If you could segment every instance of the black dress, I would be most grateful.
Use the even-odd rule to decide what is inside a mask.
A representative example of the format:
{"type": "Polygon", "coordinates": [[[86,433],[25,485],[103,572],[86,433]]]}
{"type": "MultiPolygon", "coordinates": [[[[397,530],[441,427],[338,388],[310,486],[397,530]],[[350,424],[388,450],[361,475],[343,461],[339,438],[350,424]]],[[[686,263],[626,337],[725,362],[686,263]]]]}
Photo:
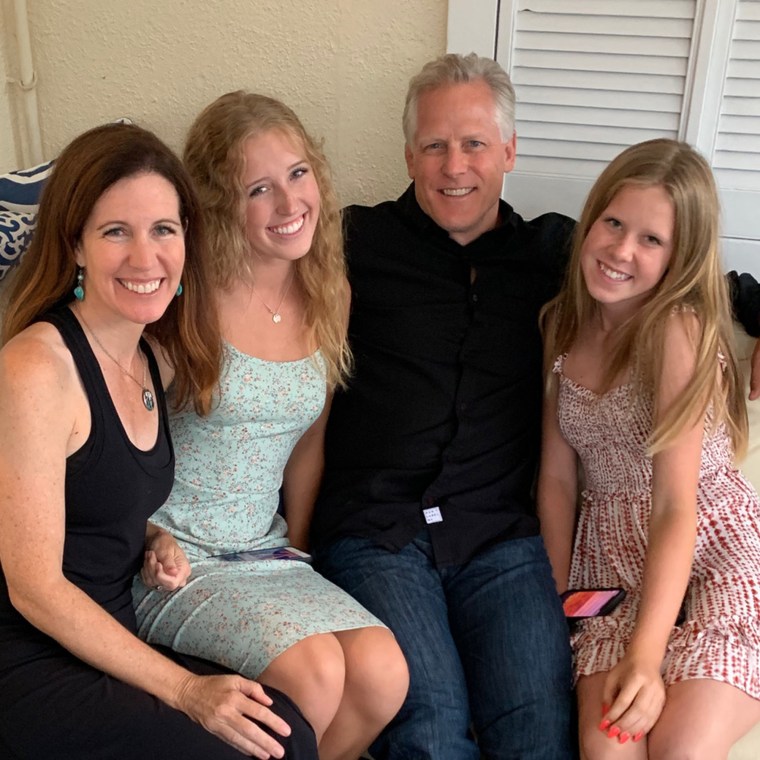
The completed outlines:
{"type": "MultiPolygon", "coordinates": [[[[4,575],[0,568],[0,758],[64,760],[173,758],[239,760],[243,755],[155,697],[87,665],[25,620],[11,604],[4,575]]],[[[136,448],[127,436],[109,394],[99,366],[76,317],[67,307],[43,317],[59,330],[74,359],[90,403],[92,431],[84,445],[67,459],[65,484],[66,528],[63,556],[64,576],[82,590],[134,634],[136,630],[130,586],[142,563],[146,521],[166,499],[173,483],[174,457],[168,430],[167,410],[156,361],[146,341],[140,343],[148,359],[160,416],[157,442],[148,452],[136,448]]],[[[293,729],[288,741],[277,736],[291,759],[317,758],[316,742],[310,726],[287,696],[268,688],[275,703],[272,707],[293,729]]],[[[199,674],[222,674],[231,672],[216,665],[161,649],[163,653],[199,674]]]]}

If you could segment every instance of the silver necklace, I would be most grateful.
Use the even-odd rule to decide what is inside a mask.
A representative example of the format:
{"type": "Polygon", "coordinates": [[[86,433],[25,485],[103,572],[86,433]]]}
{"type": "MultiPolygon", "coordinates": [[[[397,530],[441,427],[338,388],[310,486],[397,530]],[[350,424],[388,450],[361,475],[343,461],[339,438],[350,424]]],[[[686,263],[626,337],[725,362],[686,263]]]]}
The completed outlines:
{"type": "Polygon", "coordinates": [[[108,358],[112,360],[123,373],[137,384],[141,388],[143,405],[150,413],[155,407],[155,400],[152,392],[147,386],[147,358],[138,350],[142,357],[143,369],[143,378],[141,382],[129,371],[123,367],[117,359],[113,356],[110,353],[100,341],[90,326],[89,326],[80,313],[78,313],[79,319],[100,348],[108,358]]]}
{"type": "Polygon", "coordinates": [[[273,323],[278,324],[282,321],[282,316],[280,312],[281,307],[288,293],[294,278],[294,274],[291,274],[290,278],[276,309],[272,309],[255,290],[255,288],[252,284],[251,290],[265,307],[270,314],[273,323]]]}

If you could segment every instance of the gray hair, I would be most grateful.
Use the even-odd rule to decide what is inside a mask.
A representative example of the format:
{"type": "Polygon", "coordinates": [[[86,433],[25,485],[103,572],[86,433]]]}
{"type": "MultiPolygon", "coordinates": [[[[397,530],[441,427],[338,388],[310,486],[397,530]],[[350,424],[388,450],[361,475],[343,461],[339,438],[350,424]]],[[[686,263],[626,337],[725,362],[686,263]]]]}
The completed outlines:
{"type": "Polygon", "coordinates": [[[402,120],[403,131],[408,145],[412,145],[417,127],[417,112],[419,96],[424,92],[448,85],[482,80],[489,86],[494,98],[496,120],[503,141],[509,141],[514,131],[515,93],[509,76],[497,62],[487,57],[480,57],[474,52],[465,56],[457,54],[446,54],[427,63],[416,76],[410,80],[402,120]]]}

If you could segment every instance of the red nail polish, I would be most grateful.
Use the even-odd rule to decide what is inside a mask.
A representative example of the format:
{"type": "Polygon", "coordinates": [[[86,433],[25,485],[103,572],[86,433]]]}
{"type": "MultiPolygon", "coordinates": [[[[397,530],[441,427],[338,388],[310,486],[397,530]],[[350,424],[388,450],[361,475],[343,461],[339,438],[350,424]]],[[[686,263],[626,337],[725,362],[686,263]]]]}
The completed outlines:
{"type": "Polygon", "coordinates": [[[624,731],[619,735],[618,739],[619,743],[623,744],[627,742],[630,737],[629,733],[624,731]]]}
{"type": "Polygon", "coordinates": [[[606,731],[609,727],[611,725],[611,721],[608,719],[603,719],[599,725],[599,729],[603,731],[606,731]]]}
{"type": "Polygon", "coordinates": [[[644,736],[644,732],[642,731],[638,731],[633,737],[633,742],[637,742],[641,740],[644,736]]]}
{"type": "Polygon", "coordinates": [[[621,732],[620,728],[616,726],[613,726],[609,731],[607,734],[608,738],[614,738],[618,736],[621,732]]]}

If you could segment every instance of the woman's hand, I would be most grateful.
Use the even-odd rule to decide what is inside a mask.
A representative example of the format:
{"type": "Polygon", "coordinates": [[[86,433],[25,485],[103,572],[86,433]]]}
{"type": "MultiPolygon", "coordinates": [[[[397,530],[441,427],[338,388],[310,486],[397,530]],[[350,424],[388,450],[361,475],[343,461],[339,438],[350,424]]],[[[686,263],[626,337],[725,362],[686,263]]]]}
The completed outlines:
{"type": "Polygon", "coordinates": [[[665,687],[660,672],[659,663],[627,654],[607,675],[603,691],[603,702],[610,707],[603,716],[599,727],[611,738],[616,738],[622,744],[630,738],[638,740],[651,730],[660,716],[665,703],[665,687]]]}
{"type": "Polygon", "coordinates": [[[186,585],[191,573],[191,567],[185,554],[177,542],[171,534],[154,526],[150,526],[146,538],[146,547],[143,566],[140,574],[144,584],[149,587],[161,590],[173,591],[186,585]]]}
{"type": "Polygon", "coordinates": [[[291,730],[287,723],[269,709],[272,702],[259,683],[235,675],[223,676],[201,676],[190,674],[181,684],[175,705],[210,732],[245,754],[265,760],[271,757],[280,758],[284,757],[284,749],[277,741],[259,727],[254,720],[267,726],[279,735],[286,737],[290,735],[291,730]]]}

